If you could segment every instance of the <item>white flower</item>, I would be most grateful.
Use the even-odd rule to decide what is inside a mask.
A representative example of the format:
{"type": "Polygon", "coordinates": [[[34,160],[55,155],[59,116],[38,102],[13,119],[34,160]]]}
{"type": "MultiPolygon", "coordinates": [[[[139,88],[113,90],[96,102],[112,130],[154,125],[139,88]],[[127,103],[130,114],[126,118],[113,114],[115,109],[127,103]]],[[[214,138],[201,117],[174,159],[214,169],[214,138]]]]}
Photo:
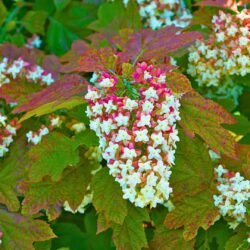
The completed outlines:
{"type": "Polygon", "coordinates": [[[221,177],[223,174],[228,173],[228,170],[224,169],[222,165],[220,165],[216,168],[215,169],[215,170],[219,177],[221,177]]]}
{"type": "Polygon", "coordinates": [[[99,86],[103,88],[107,88],[115,86],[114,85],[114,81],[112,79],[108,78],[104,78],[101,82],[98,83],[99,86]]]}
{"type": "Polygon", "coordinates": [[[125,109],[129,110],[130,111],[131,111],[136,108],[138,107],[138,103],[134,100],[132,100],[128,98],[125,103],[124,108],[125,109]]]}
{"type": "Polygon", "coordinates": [[[156,131],[168,131],[170,128],[168,124],[168,120],[166,119],[162,120],[158,120],[157,123],[158,124],[155,128],[156,131]]]}
{"type": "Polygon", "coordinates": [[[148,71],[144,71],[144,79],[146,80],[152,78],[152,77],[148,71]]]}
{"type": "Polygon", "coordinates": [[[8,124],[5,129],[11,134],[14,135],[16,135],[16,129],[17,131],[16,127],[14,127],[9,124],[8,124]]]}
{"type": "Polygon", "coordinates": [[[232,36],[236,36],[234,35],[237,33],[238,29],[233,25],[231,25],[227,30],[228,35],[232,36]]]}
{"type": "Polygon", "coordinates": [[[94,114],[102,115],[103,114],[103,110],[101,109],[103,109],[103,105],[97,102],[96,101],[95,105],[92,106],[92,110],[94,114]]]}
{"type": "Polygon", "coordinates": [[[162,159],[160,154],[161,150],[159,149],[157,149],[151,146],[149,146],[148,149],[149,154],[148,157],[149,159],[153,159],[160,160],[162,159]]]}
{"type": "Polygon", "coordinates": [[[76,124],[72,125],[71,130],[75,131],[75,133],[79,133],[87,129],[86,128],[86,127],[84,123],[80,122],[78,123],[74,123],[76,124]]]}
{"type": "Polygon", "coordinates": [[[150,123],[151,117],[151,115],[147,114],[148,115],[142,114],[141,115],[139,122],[137,124],[138,127],[142,127],[147,125],[147,126],[151,127],[151,121],[150,123]]]}
{"type": "Polygon", "coordinates": [[[148,100],[143,103],[142,108],[143,112],[149,113],[152,112],[153,108],[154,110],[154,105],[149,101],[148,100]]]}
{"type": "Polygon", "coordinates": [[[48,85],[48,86],[52,84],[54,81],[53,77],[52,79],[52,74],[50,73],[47,74],[42,76],[42,81],[48,85]]]}
{"type": "Polygon", "coordinates": [[[113,104],[113,101],[111,100],[109,100],[108,103],[104,103],[104,106],[106,110],[106,112],[110,113],[112,110],[117,110],[117,106],[113,104]]]}
{"type": "Polygon", "coordinates": [[[136,193],[135,189],[133,188],[126,188],[124,189],[123,190],[123,194],[124,192],[123,197],[124,199],[128,199],[129,201],[133,203],[135,201],[136,193]]]}
{"type": "Polygon", "coordinates": [[[101,122],[100,118],[96,118],[96,119],[90,121],[90,129],[91,129],[97,133],[98,136],[99,134],[101,124],[101,122]]]}
{"type": "Polygon", "coordinates": [[[40,131],[40,136],[44,136],[48,134],[49,134],[49,129],[46,127],[42,127],[41,129],[40,127],[39,133],[40,131]]]}
{"type": "Polygon", "coordinates": [[[139,195],[135,200],[135,206],[143,208],[147,203],[145,197],[143,195],[139,195]]]}
{"type": "Polygon", "coordinates": [[[115,119],[115,121],[116,121],[118,126],[127,126],[129,120],[129,116],[125,116],[120,113],[119,114],[115,119]]]}
{"type": "Polygon", "coordinates": [[[144,90],[143,95],[145,95],[145,98],[148,99],[153,98],[157,100],[158,100],[158,98],[157,91],[152,87],[148,88],[145,92],[144,90]]]}
{"type": "Polygon", "coordinates": [[[169,182],[164,180],[163,178],[162,178],[159,183],[158,183],[156,188],[161,191],[164,196],[165,199],[169,199],[169,195],[172,193],[172,188],[169,186],[169,182]]]}
{"type": "Polygon", "coordinates": [[[116,137],[115,141],[117,142],[130,140],[131,138],[131,137],[127,132],[126,130],[122,129],[120,129],[116,137]]]}
{"type": "Polygon", "coordinates": [[[146,200],[152,200],[154,198],[155,190],[152,186],[146,185],[145,187],[141,189],[141,192],[144,196],[146,200]]]}
{"type": "Polygon", "coordinates": [[[225,38],[225,36],[224,32],[221,32],[216,34],[217,40],[219,42],[223,42],[225,38]]]}
{"type": "Polygon", "coordinates": [[[0,124],[4,126],[6,126],[6,123],[7,117],[5,116],[0,113],[0,124]]]}
{"type": "Polygon", "coordinates": [[[88,89],[88,93],[85,95],[85,99],[95,101],[95,100],[100,98],[100,93],[94,90],[88,89]]]}
{"type": "Polygon", "coordinates": [[[147,142],[149,139],[148,134],[147,136],[148,130],[146,129],[142,129],[144,130],[140,130],[134,131],[134,133],[136,136],[135,141],[138,142],[147,142]]]}
{"type": "Polygon", "coordinates": [[[139,171],[142,172],[152,169],[151,163],[153,162],[151,161],[148,161],[144,162],[139,162],[138,166],[139,164],[139,171]]]}
{"type": "Polygon", "coordinates": [[[249,40],[247,37],[242,36],[242,37],[239,38],[239,45],[242,46],[246,46],[248,44],[249,40]]]}
{"type": "Polygon", "coordinates": [[[156,185],[158,178],[152,171],[149,176],[148,174],[147,181],[147,185],[153,186],[157,186],[156,185]]]}
{"type": "Polygon", "coordinates": [[[116,125],[114,124],[112,119],[108,119],[108,120],[103,121],[100,126],[103,132],[106,132],[104,133],[109,134],[112,130],[116,129],[116,125]]]}
{"type": "Polygon", "coordinates": [[[140,173],[136,172],[135,172],[132,174],[127,176],[127,183],[130,187],[134,187],[138,184],[141,183],[140,173]]]}
{"type": "Polygon", "coordinates": [[[121,157],[123,158],[132,159],[137,156],[135,149],[131,149],[126,147],[124,148],[124,152],[122,156],[121,157]]]}
{"type": "Polygon", "coordinates": [[[157,132],[159,133],[153,133],[151,136],[152,140],[154,141],[154,145],[153,146],[155,147],[159,145],[163,144],[164,140],[165,140],[163,136],[162,137],[162,132],[157,132]]]}
{"type": "Polygon", "coordinates": [[[108,147],[105,150],[103,154],[103,158],[107,160],[110,159],[114,159],[118,148],[119,148],[119,145],[112,142],[110,142],[108,147]]]}
{"type": "Polygon", "coordinates": [[[9,151],[7,147],[5,145],[1,145],[0,143],[0,157],[3,157],[5,153],[7,153],[9,151]]]}

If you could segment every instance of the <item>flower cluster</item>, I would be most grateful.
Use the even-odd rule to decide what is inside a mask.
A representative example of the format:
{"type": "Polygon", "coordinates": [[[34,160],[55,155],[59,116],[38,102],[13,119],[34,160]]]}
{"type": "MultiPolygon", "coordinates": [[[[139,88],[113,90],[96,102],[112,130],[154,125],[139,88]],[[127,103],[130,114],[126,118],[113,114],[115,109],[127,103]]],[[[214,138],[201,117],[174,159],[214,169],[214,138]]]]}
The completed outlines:
{"type": "Polygon", "coordinates": [[[238,96],[242,90],[232,80],[229,76],[244,76],[250,72],[250,52],[249,48],[250,44],[250,14],[249,10],[242,10],[239,14],[234,15],[220,11],[218,16],[214,16],[212,21],[213,25],[213,31],[210,37],[207,41],[198,40],[194,46],[190,47],[188,71],[187,71],[191,76],[195,77],[199,85],[205,87],[210,87],[217,95],[226,96],[230,91],[232,96],[238,96]]]}
{"type": "Polygon", "coordinates": [[[122,81],[132,92],[137,94],[138,99],[133,99],[126,96],[117,96],[116,86],[121,80],[121,76],[113,76],[106,72],[102,72],[96,82],[97,87],[89,86],[87,95],[85,97],[89,104],[86,112],[90,120],[90,128],[95,131],[98,137],[103,158],[107,161],[107,165],[110,173],[120,185],[124,194],[123,198],[129,200],[137,206],[144,207],[148,205],[155,208],[157,204],[162,204],[169,199],[172,189],[169,185],[169,180],[171,173],[171,166],[174,164],[176,143],[179,139],[175,123],[180,120],[179,111],[180,103],[178,99],[166,85],[166,76],[159,68],[157,69],[144,62],[139,64],[130,78],[134,79],[130,82],[124,78],[122,81]]]}
{"type": "Polygon", "coordinates": [[[28,82],[32,82],[39,83],[42,85],[51,85],[54,81],[52,74],[46,71],[41,67],[37,65],[30,65],[30,63],[26,62],[20,58],[14,61],[9,59],[5,57],[0,62],[0,87],[11,82],[14,79],[21,79],[25,78],[28,82]]]}
{"type": "MultiPolygon", "coordinates": [[[[184,1],[180,0],[137,0],[139,7],[139,11],[140,15],[144,20],[147,26],[153,29],[157,29],[166,26],[173,25],[183,28],[189,25],[190,20],[192,16],[188,10],[185,7],[184,1]]],[[[128,3],[128,0],[124,0],[125,7],[128,3]]]]}
{"type": "Polygon", "coordinates": [[[60,127],[62,122],[62,120],[60,116],[51,115],[50,117],[49,115],[50,124],[48,127],[44,125],[41,125],[41,126],[37,131],[33,132],[34,131],[29,131],[26,135],[28,143],[33,143],[31,144],[36,145],[41,142],[42,138],[46,135],[49,134],[50,131],[57,127],[60,127]]]}
{"type": "Polygon", "coordinates": [[[0,113],[0,158],[1,158],[9,151],[9,147],[13,141],[13,137],[15,136],[17,131],[20,127],[20,124],[16,121],[18,120],[14,119],[10,121],[8,121],[8,118],[0,113]]]}
{"type": "Polygon", "coordinates": [[[240,222],[244,222],[246,219],[246,211],[247,213],[246,204],[250,198],[250,181],[245,179],[238,173],[230,172],[224,168],[220,164],[215,170],[217,177],[217,183],[218,181],[217,189],[220,195],[214,195],[213,197],[215,206],[218,207],[222,216],[227,216],[231,217],[234,221],[230,223],[231,227],[237,226],[240,222]]]}
{"type": "Polygon", "coordinates": [[[33,35],[32,37],[28,39],[26,44],[25,46],[30,49],[36,48],[40,48],[42,43],[42,42],[39,36],[37,35],[33,35]]]}

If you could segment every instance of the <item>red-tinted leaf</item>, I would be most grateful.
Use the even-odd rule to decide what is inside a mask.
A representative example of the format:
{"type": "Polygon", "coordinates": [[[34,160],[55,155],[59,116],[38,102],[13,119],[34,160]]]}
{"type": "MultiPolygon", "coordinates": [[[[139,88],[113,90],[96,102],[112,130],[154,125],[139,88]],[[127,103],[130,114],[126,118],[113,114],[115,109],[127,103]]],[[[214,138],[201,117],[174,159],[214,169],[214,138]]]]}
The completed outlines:
{"type": "Polygon", "coordinates": [[[214,205],[212,195],[214,194],[209,190],[200,193],[194,196],[186,197],[173,205],[175,205],[175,209],[167,215],[165,222],[166,226],[170,228],[170,229],[174,229],[179,228],[184,226],[184,231],[183,235],[185,240],[189,240],[193,239],[196,235],[199,228],[201,227],[206,230],[213,224],[219,214],[218,210],[214,205]]]}
{"type": "Polygon", "coordinates": [[[62,206],[66,200],[74,211],[78,208],[82,201],[89,185],[91,177],[91,164],[84,158],[81,163],[75,168],[70,169],[66,169],[62,175],[62,177],[58,182],[53,182],[49,177],[44,179],[40,182],[29,182],[22,185],[21,188],[23,187],[22,193],[24,194],[24,199],[22,203],[22,212],[26,214],[37,214],[40,210],[45,209],[48,216],[50,220],[54,220],[60,215],[60,211],[62,206]]]}
{"type": "Polygon", "coordinates": [[[180,124],[183,128],[186,134],[192,137],[197,134],[216,152],[220,152],[232,157],[236,158],[236,143],[233,136],[225,129],[220,124],[232,124],[237,121],[223,108],[216,103],[210,100],[206,100],[197,93],[193,91],[185,94],[181,99],[181,119],[180,124]]]}
{"type": "Polygon", "coordinates": [[[1,248],[3,250],[35,250],[33,243],[36,241],[45,241],[56,237],[49,226],[45,221],[33,219],[31,216],[22,216],[16,213],[10,213],[1,207],[0,212],[0,230],[3,234],[1,248]]]}
{"type": "Polygon", "coordinates": [[[19,107],[18,107],[12,112],[17,113],[18,113],[35,109],[43,105],[48,103],[55,102],[57,105],[64,102],[69,99],[73,96],[82,94],[86,89],[87,83],[81,76],[77,75],[67,75],[62,78],[62,79],[57,81],[53,84],[42,90],[30,96],[28,102],[25,103],[19,107]]]}
{"type": "Polygon", "coordinates": [[[176,230],[170,230],[163,225],[155,229],[154,237],[151,243],[150,244],[150,249],[155,250],[174,250],[172,249],[181,250],[190,250],[194,249],[194,245],[195,241],[194,240],[186,241],[184,240],[183,235],[183,230],[180,229],[176,230]]]}
{"type": "Polygon", "coordinates": [[[122,62],[128,62],[129,60],[136,61],[150,60],[153,58],[161,58],[165,57],[167,53],[172,52],[182,47],[189,45],[196,40],[202,37],[199,32],[188,32],[182,33],[178,35],[176,33],[180,30],[174,26],[170,26],[155,31],[148,29],[144,29],[132,35],[131,36],[127,44],[125,45],[124,50],[121,54],[121,58],[122,62]]]}
{"type": "Polygon", "coordinates": [[[63,66],[62,70],[64,73],[75,72],[91,72],[107,70],[107,68],[112,69],[114,69],[116,62],[116,60],[115,51],[110,48],[103,48],[99,49],[89,49],[87,50],[80,56],[78,61],[76,61],[70,62],[63,66]]]}
{"type": "Polygon", "coordinates": [[[7,104],[12,103],[22,104],[26,102],[32,93],[36,92],[40,90],[41,90],[41,86],[37,84],[25,82],[21,83],[23,82],[12,81],[12,82],[8,84],[4,84],[0,89],[0,98],[1,98],[5,100],[7,104]]]}
{"type": "Polygon", "coordinates": [[[185,75],[179,73],[173,72],[169,72],[171,73],[166,74],[166,81],[167,87],[168,87],[172,90],[177,93],[182,93],[182,94],[193,91],[191,84],[189,80],[185,75]]]}

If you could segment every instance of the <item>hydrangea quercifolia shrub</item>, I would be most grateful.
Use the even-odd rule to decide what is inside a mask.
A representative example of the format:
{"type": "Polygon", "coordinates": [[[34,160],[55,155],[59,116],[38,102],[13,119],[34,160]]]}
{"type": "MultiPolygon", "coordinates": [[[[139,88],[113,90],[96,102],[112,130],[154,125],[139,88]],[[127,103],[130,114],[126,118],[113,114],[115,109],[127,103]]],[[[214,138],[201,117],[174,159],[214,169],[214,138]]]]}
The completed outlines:
{"type": "Polygon", "coordinates": [[[35,0],[10,3],[0,0],[0,58],[0,249],[9,250],[50,249],[54,250],[117,249],[135,250],[146,249],[205,249],[248,250],[250,242],[249,230],[250,160],[250,127],[248,70],[249,16],[247,1],[131,1],[116,0],[112,1],[47,1],[35,0]],[[240,93],[228,92],[222,98],[218,97],[217,85],[229,91],[227,82],[230,77],[231,86],[240,86],[240,93]],[[227,51],[227,57],[223,54],[221,50],[227,51]]]}

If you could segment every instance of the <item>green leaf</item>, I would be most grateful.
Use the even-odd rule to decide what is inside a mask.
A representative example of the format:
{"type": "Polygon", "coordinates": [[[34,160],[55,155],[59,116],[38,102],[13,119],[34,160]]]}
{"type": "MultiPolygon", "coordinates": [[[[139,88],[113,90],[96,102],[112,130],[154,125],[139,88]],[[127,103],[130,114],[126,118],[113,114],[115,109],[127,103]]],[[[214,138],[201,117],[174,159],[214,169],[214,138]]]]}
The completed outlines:
{"type": "Polygon", "coordinates": [[[92,21],[96,19],[96,6],[92,4],[86,4],[75,1],[71,1],[64,9],[55,13],[54,17],[50,17],[50,23],[48,28],[47,37],[48,48],[56,54],[61,55],[69,50],[71,46],[72,42],[78,39],[83,38],[91,34],[91,31],[87,29],[87,25],[89,25],[92,21]]]}
{"type": "Polygon", "coordinates": [[[79,38],[76,34],[69,30],[60,23],[60,22],[53,18],[51,18],[47,33],[47,39],[48,49],[58,55],[62,55],[64,53],[69,50],[73,41],[79,39],[79,38]]]}
{"type": "Polygon", "coordinates": [[[92,183],[93,195],[93,204],[96,209],[98,213],[103,213],[107,221],[111,221],[120,224],[122,224],[128,212],[127,207],[127,201],[122,198],[122,193],[121,188],[117,182],[115,182],[114,178],[108,174],[108,168],[103,168],[97,173],[93,179],[92,183]]]}
{"type": "Polygon", "coordinates": [[[27,13],[21,21],[22,25],[30,32],[33,34],[39,34],[44,35],[44,28],[46,20],[48,16],[48,13],[44,11],[28,11],[27,13]]]}
{"type": "Polygon", "coordinates": [[[122,249],[131,250],[140,250],[144,247],[148,247],[146,236],[144,231],[143,222],[151,221],[150,220],[150,219],[146,209],[139,208],[129,203],[128,208],[128,213],[123,222],[121,225],[117,224],[113,224],[112,226],[113,232],[113,238],[115,245],[118,250],[124,250],[122,249]]]}
{"type": "Polygon", "coordinates": [[[34,246],[35,246],[35,250],[51,250],[51,240],[48,241],[36,242],[34,246]]]}
{"type": "Polygon", "coordinates": [[[185,133],[193,138],[197,134],[216,152],[220,152],[230,156],[236,158],[236,145],[234,137],[225,129],[220,124],[232,124],[236,122],[234,118],[223,108],[217,104],[210,100],[205,99],[195,92],[189,92],[184,95],[181,99],[181,119],[180,124],[183,128],[185,133]]]}
{"type": "Polygon", "coordinates": [[[66,169],[63,173],[61,179],[57,182],[53,182],[48,178],[43,179],[42,182],[29,182],[25,183],[25,187],[23,191],[24,195],[24,199],[22,203],[22,212],[25,214],[37,214],[40,210],[45,209],[48,216],[50,220],[56,219],[60,214],[60,208],[67,200],[72,210],[75,210],[80,206],[91,180],[91,164],[84,158],[77,168],[66,169]]]}
{"type": "Polygon", "coordinates": [[[249,232],[249,227],[248,229],[245,225],[241,225],[236,228],[235,233],[227,242],[225,248],[225,250],[249,250],[250,245],[247,241],[248,236],[249,232]]]}
{"type": "Polygon", "coordinates": [[[56,7],[57,11],[60,11],[64,9],[71,1],[72,0],[54,0],[54,3],[56,7]]]}
{"type": "Polygon", "coordinates": [[[180,141],[177,146],[175,165],[172,169],[171,184],[173,188],[175,201],[182,199],[185,195],[194,195],[200,191],[205,190],[209,188],[214,176],[214,167],[210,158],[208,152],[207,146],[203,143],[199,137],[191,139],[186,136],[181,132],[180,135],[180,141]]]}
{"type": "Polygon", "coordinates": [[[58,102],[56,101],[44,104],[39,107],[27,112],[20,120],[20,122],[22,122],[28,119],[33,116],[37,117],[40,116],[54,112],[57,110],[62,109],[70,109],[74,108],[74,107],[82,104],[83,102],[82,97],[74,96],[67,100],[64,100],[64,102],[58,102]]]}
{"type": "Polygon", "coordinates": [[[175,203],[175,209],[166,216],[165,222],[166,226],[171,229],[175,229],[184,226],[184,231],[183,235],[185,240],[190,240],[194,238],[197,234],[198,229],[201,227],[206,230],[212,225],[217,218],[218,214],[218,209],[214,205],[212,195],[214,194],[208,190],[206,190],[194,196],[186,197],[175,203]]]}
{"type": "Polygon", "coordinates": [[[74,140],[71,139],[62,134],[56,132],[52,132],[43,138],[41,142],[37,145],[32,147],[28,153],[30,161],[31,167],[29,172],[29,176],[32,181],[40,181],[44,176],[49,175],[53,181],[58,181],[64,169],[69,165],[74,166],[78,163],[79,159],[78,151],[76,149],[77,145],[74,144],[74,140]]]}
{"type": "Polygon", "coordinates": [[[183,94],[188,92],[193,91],[191,84],[189,80],[185,75],[175,72],[171,72],[167,74],[166,75],[166,83],[167,87],[171,89],[174,92],[178,93],[182,93],[183,94]]]}
{"type": "Polygon", "coordinates": [[[194,240],[186,241],[184,240],[183,235],[183,230],[180,229],[176,230],[170,230],[168,229],[163,225],[158,228],[157,227],[154,233],[154,237],[151,243],[150,244],[150,249],[154,250],[175,250],[173,249],[180,250],[192,250],[194,246],[194,240]]]}
{"type": "Polygon", "coordinates": [[[90,130],[91,129],[86,129],[86,130],[76,135],[75,138],[76,144],[80,145],[84,145],[88,147],[97,146],[99,145],[99,140],[94,131],[90,130]]]}
{"type": "Polygon", "coordinates": [[[53,249],[57,249],[63,247],[67,247],[71,250],[81,250],[85,249],[98,250],[109,250],[114,249],[112,242],[111,237],[111,230],[97,235],[96,232],[96,215],[94,209],[92,209],[85,212],[84,216],[79,214],[71,215],[73,214],[68,214],[67,218],[62,218],[61,221],[66,221],[62,223],[57,222],[53,225],[53,229],[58,236],[58,238],[53,240],[53,249]],[[69,221],[73,224],[64,223],[69,221]]]}
{"type": "Polygon", "coordinates": [[[0,212],[0,229],[3,233],[1,249],[6,250],[19,250],[17,249],[33,250],[35,249],[33,245],[34,241],[44,241],[56,237],[46,222],[39,220],[35,220],[30,217],[22,216],[16,213],[10,213],[1,207],[0,212]]]}
{"type": "Polygon", "coordinates": [[[8,12],[2,0],[0,0],[0,24],[1,26],[4,22],[7,16],[8,12]]]}
{"type": "Polygon", "coordinates": [[[28,162],[26,152],[26,138],[20,137],[22,138],[15,139],[15,143],[10,147],[10,151],[8,155],[6,155],[4,160],[0,160],[0,203],[5,204],[10,211],[18,211],[20,206],[19,201],[17,197],[16,188],[18,181],[25,177],[26,174],[24,168],[28,166],[28,162]]]}
{"type": "Polygon", "coordinates": [[[106,34],[115,34],[121,29],[126,28],[130,28],[134,30],[137,30],[141,28],[141,19],[139,15],[138,4],[134,1],[129,1],[127,8],[125,8],[123,3],[121,2],[123,1],[115,1],[111,3],[105,3],[100,6],[98,12],[98,20],[90,24],[89,27],[90,28],[96,31],[102,32],[106,34]]]}

